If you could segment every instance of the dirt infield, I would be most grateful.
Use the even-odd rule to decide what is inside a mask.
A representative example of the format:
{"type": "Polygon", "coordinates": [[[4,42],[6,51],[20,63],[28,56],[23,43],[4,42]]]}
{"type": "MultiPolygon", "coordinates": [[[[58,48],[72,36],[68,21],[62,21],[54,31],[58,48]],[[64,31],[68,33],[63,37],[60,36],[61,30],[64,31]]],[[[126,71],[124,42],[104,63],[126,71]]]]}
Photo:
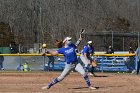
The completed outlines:
{"type": "Polygon", "coordinates": [[[52,87],[51,89],[47,90],[42,90],[41,88],[46,85],[50,82],[62,72],[30,72],[26,73],[16,72],[0,72],[0,93],[140,93],[140,75],[134,75],[126,73],[121,74],[115,73],[95,73],[99,76],[98,77],[94,77],[90,76],[89,77],[93,86],[97,87],[99,89],[95,90],[89,90],[86,85],[84,80],[79,73],[73,72],[75,73],[72,73],[66,78],[61,82],[52,87]]]}

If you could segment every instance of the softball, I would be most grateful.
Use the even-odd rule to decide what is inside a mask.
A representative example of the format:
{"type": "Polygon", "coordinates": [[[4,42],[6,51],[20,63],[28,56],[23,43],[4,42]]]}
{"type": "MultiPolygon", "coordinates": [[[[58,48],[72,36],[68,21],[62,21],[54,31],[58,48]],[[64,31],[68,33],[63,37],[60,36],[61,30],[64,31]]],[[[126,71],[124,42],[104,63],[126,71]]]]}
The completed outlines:
{"type": "Polygon", "coordinates": [[[42,47],[45,48],[47,47],[47,44],[43,44],[42,47]]]}

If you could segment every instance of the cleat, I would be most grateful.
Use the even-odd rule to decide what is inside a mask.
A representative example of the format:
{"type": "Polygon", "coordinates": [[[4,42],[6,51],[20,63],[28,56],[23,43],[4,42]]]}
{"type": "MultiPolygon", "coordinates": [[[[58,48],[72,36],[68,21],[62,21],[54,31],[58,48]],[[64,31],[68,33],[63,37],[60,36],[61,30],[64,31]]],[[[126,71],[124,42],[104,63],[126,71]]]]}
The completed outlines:
{"type": "Polygon", "coordinates": [[[98,88],[90,86],[89,89],[94,90],[96,90],[98,88]]]}
{"type": "Polygon", "coordinates": [[[48,84],[47,89],[50,89],[51,86],[49,85],[48,84]]]}
{"type": "Polygon", "coordinates": [[[130,73],[135,74],[136,74],[136,70],[134,70],[130,73]]]}
{"type": "Polygon", "coordinates": [[[93,77],[97,77],[97,75],[93,73],[93,77]]]}
{"type": "Polygon", "coordinates": [[[42,89],[47,89],[48,87],[49,86],[46,86],[42,87],[42,89]]]}
{"type": "Polygon", "coordinates": [[[49,83],[49,85],[42,87],[42,89],[50,89],[51,85],[49,83]]]}
{"type": "Polygon", "coordinates": [[[94,76],[92,75],[94,74],[90,73],[87,75],[94,76]]]}

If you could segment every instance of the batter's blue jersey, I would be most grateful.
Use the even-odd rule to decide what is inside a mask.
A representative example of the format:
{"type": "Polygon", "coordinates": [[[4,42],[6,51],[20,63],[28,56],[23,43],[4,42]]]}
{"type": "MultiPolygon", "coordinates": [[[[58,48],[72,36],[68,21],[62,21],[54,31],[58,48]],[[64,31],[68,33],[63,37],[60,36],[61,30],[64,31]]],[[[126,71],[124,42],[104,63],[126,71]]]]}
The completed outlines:
{"type": "Polygon", "coordinates": [[[95,53],[94,52],[94,47],[90,47],[86,45],[86,47],[85,45],[83,50],[82,51],[83,56],[85,52],[86,53],[88,58],[90,55],[91,54],[95,53]]]}
{"type": "Polygon", "coordinates": [[[64,57],[68,65],[69,64],[77,61],[77,56],[75,51],[76,47],[74,44],[72,44],[67,47],[68,48],[63,47],[57,50],[59,52],[57,53],[64,54],[64,57]]]}

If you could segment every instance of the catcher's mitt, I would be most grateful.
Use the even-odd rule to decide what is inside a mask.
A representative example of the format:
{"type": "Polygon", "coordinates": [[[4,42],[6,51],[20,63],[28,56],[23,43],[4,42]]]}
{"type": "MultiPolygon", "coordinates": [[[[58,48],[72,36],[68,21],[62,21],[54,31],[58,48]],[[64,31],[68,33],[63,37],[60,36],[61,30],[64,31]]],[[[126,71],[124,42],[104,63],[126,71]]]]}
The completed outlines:
{"type": "Polygon", "coordinates": [[[95,67],[97,66],[97,62],[96,61],[92,61],[92,66],[95,67]]]}

